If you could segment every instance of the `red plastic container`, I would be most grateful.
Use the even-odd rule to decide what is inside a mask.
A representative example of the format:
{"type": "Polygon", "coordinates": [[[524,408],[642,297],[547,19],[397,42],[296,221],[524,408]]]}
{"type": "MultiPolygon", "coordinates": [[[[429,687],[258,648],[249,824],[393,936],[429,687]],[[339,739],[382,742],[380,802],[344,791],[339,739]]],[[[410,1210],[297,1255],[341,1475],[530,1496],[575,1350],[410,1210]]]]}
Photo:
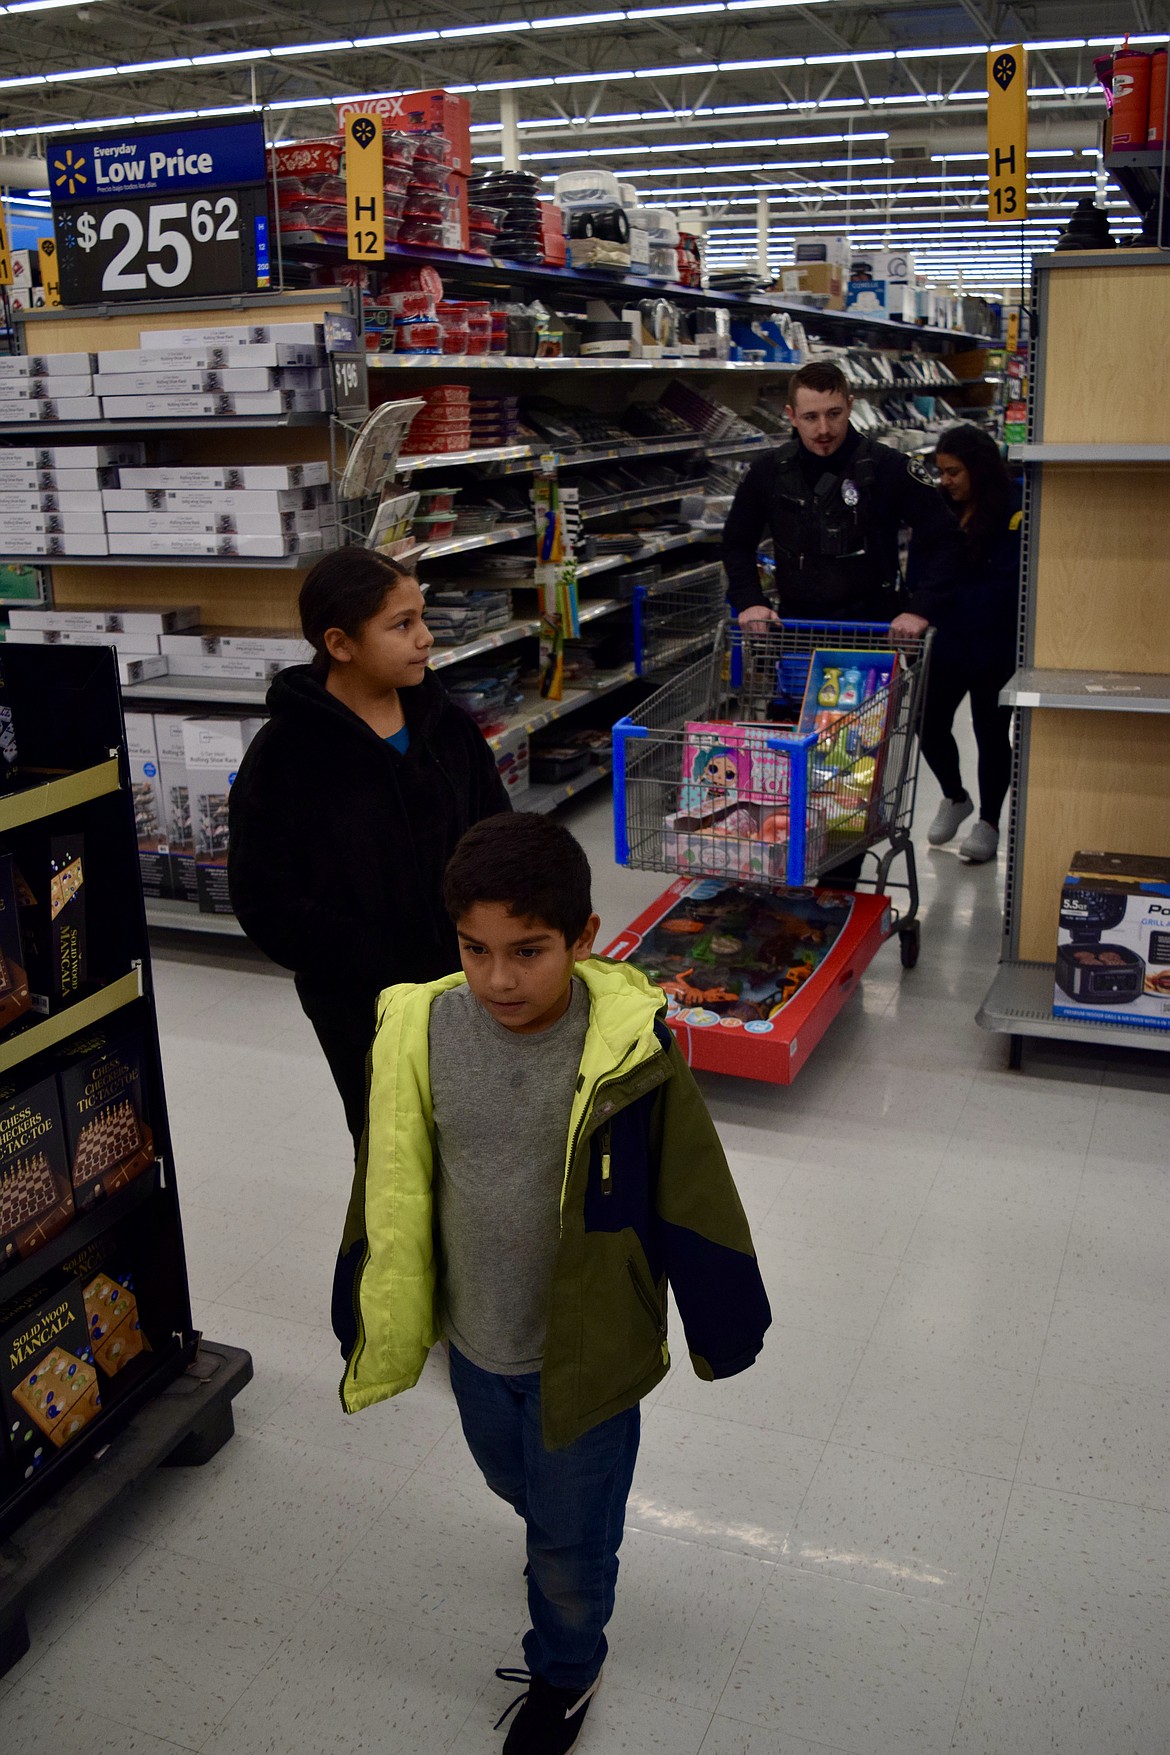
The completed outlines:
{"type": "Polygon", "coordinates": [[[1168,58],[1167,49],[1155,50],[1151,57],[1147,137],[1147,145],[1161,147],[1165,138],[1167,73],[1168,58]]]}
{"type": "Polygon", "coordinates": [[[1147,145],[1151,75],[1150,55],[1145,51],[1123,48],[1115,53],[1113,60],[1113,78],[1112,147],[1114,151],[1141,149],[1147,145]]]}

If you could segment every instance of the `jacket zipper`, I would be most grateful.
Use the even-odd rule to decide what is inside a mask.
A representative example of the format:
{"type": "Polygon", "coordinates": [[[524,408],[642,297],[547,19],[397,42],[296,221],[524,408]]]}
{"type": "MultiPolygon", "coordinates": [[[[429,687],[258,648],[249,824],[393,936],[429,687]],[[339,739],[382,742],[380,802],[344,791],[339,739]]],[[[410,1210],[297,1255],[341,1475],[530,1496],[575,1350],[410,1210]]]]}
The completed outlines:
{"type": "Polygon", "coordinates": [[[603,1130],[601,1138],[601,1191],[603,1195],[610,1195],[612,1191],[611,1125],[608,1121],[603,1130]]]}
{"type": "Polygon", "coordinates": [[[658,1302],[647,1291],[632,1260],[626,1260],[626,1268],[640,1305],[653,1320],[654,1329],[658,1330],[658,1340],[663,1336],[663,1320],[658,1302]]]}

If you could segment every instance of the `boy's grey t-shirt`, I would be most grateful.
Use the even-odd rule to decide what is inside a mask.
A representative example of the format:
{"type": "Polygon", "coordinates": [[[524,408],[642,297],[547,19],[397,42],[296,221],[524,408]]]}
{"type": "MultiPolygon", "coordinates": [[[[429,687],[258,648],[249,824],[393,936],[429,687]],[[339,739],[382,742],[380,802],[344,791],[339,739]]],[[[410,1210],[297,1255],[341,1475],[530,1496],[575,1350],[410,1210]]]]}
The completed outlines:
{"type": "Polygon", "coordinates": [[[432,1004],[429,1027],[430,1077],[437,1146],[434,1189],[439,1256],[439,1307],[447,1337],[472,1363],[489,1372],[512,1375],[539,1370],[544,1348],[548,1288],[559,1238],[559,1212],[570,1116],[590,1014],[588,989],[574,977],[569,1008],[548,1030],[531,1035],[509,1031],[480,1006],[466,985],[447,990],[432,1004]]]}

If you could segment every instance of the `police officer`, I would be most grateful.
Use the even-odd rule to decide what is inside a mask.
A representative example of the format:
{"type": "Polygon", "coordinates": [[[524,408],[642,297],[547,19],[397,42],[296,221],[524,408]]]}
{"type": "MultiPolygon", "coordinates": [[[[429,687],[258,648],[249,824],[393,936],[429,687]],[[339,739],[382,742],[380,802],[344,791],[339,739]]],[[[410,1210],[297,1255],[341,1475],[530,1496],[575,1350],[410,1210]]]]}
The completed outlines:
{"type": "Polygon", "coordinates": [[[858,433],[849,422],[854,399],[838,366],[821,361],[802,367],[789,378],[787,415],[796,433],[792,440],[753,463],[738,490],[725,525],[722,547],[731,603],[742,629],[761,633],[779,619],[766,604],[758,576],[757,549],[766,528],[772,533],[781,610],[785,618],[801,620],[889,622],[893,637],[919,638],[931,623],[957,572],[960,549],[960,528],[926,470],[916,460],[858,433]],[[911,529],[910,573],[914,584],[908,597],[903,589],[898,548],[901,527],[911,529]]]}

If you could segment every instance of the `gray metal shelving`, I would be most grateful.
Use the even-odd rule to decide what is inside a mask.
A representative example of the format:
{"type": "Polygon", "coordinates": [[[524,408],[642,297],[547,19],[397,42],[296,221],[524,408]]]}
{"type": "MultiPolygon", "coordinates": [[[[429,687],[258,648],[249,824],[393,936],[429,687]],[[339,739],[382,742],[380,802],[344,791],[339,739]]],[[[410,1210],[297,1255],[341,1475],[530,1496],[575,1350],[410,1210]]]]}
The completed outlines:
{"type": "Polygon", "coordinates": [[[978,1024],[990,1031],[1020,1036],[1053,1038],[1088,1045],[1105,1044],[1170,1052],[1170,1030],[1113,1024],[1094,1018],[1069,1018],[1053,1016],[1054,966],[1046,963],[1007,961],[1000,964],[995,979],[977,1015],[978,1024]]]}
{"type": "Polygon", "coordinates": [[[1170,677],[1158,674],[1143,675],[1117,672],[1066,671],[1021,668],[1000,692],[1001,705],[1018,707],[1140,713],[1170,713],[1170,677]]]}
{"type": "Polygon", "coordinates": [[[1125,464],[1170,462],[1170,443],[1096,443],[1029,442],[1009,446],[1010,460],[1028,463],[1062,463],[1125,464]]]}

